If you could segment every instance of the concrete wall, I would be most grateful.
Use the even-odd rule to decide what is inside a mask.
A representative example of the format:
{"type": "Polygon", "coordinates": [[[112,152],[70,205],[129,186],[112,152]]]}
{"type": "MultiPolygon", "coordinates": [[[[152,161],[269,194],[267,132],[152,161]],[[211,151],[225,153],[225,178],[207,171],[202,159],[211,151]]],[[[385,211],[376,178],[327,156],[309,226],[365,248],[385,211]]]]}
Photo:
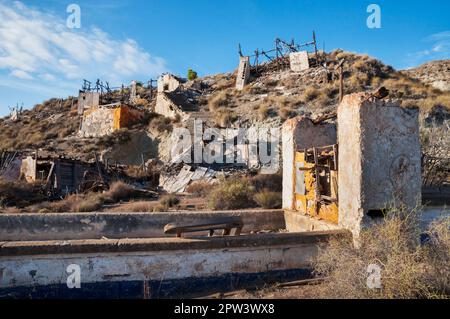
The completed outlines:
{"type": "Polygon", "coordinates": [[[173,119],[175,119],[177,115],[184,116],[184,112],[180,110],[178,106],[166,95],[164,93],[158,93],[157,96],[156,104],[155,109],[155,113],[160,114],[166,117],[173,119]]]}
{"type": "Polygon", "coordinates": [[[244,57],[240,57],[239,64],[237,72],[236,85],[236,89],[241,91],[248,82],[250,75],[250,57],[246,56],[244,57]]]}
{"type": "Polygon", "coordinates": [[[243,232],[248,232],[262,230],[277,230],[285,228],[284,217],[282,210],[238,210],[234,211],[192,212],[132,213],[77,213],[25,214],[0,214],[0,241],[52,240],[81,239],[92,239],[105,237],[110,238],[128,238],[167,237],[162,230],[166,224],[175,222],[182,223],[190,223],[216,217],[239,216],[243,219],[244,225],[243,232]]]}
{"type": "Polygon", "coordinates": [[[22,162],[20,170],[20,175],[23,176],[26,181],[31,183],[35,181],[36,179],[36,161],[32,156],[28,156],[22,160],[22,162]]]}
{"type": "Polygon", "coordinates": [[[337,230],[342,229],[335,224],[321,220],[315,219],[301,213],[302,212],[286,210],[284,213],[286,228],[289,232],[297,232],[320,231],[337,230]]]}
{"type": "Polygon", "coordinates": [[[282,147],[283,169],[283,209],[290,210],[294,210],[294,167],[295,151],[301,149],[331,145],[336,144],[336,126],[333,124],[324,124],[314,125],[310,119],[302,117],[286,120],[282,127],[282,147]]]}
{"type": "Polygon", "coordinates": [[[306,51],[301,51],[299,52],[294,52],[289,54],[290,64],[290,69],[295,72],[298,72],[309,69],[309,63],[308,52],[306,51]]]}
{"type": "Polygon", "coordinates": [[[179,87],[181,83],[179,79],[171,74],[167,73],[168,74],[164,74],[158,78],[157,87],[158,93],[165,92],[170,92],[174,91],[179,87]]]}
{"type": "Polygon", "coordinates": [[[143,112],[125,105],[115,105],[110,107],[102,106],[88,109],[84,113],[80,133],[83,137],[95,137],[107,135],[119,129],[128,127],[137,121],[143,116],[143,112]]]}
{"type": "MultiPolygon", "coordinates": [[[[218,278],[226,274],[253,274],[257,276],[267,272],[311,269],[311,263],[317,255],[319,244],[326,242],[332,236],[346,236],[342,231],[288,234],[267,234],[191,239],[174,238],[168,239],[135,239],[84,241],[8,243],[0,244],[0,296],[10,294],[18,296],[26,296],[44,285],[43,294],[52,294],[52,289],[62,289],[61,296],[70,292],[83,295],[83,288],[86,293],[93,287],[102,292],[109,289],[101,289],[116,283],[123,287],[134,281],[156,283],[159,288],[166,282],[204,278],[218,278]],[[68,278],[67,267],[72,264],[80,265],[80,273],[81,289],[68,290],[66,283],[68,278]]],[[[124,288],[123,297],[131,297],[124,288]]],[[[202,287],[205,291],[211,288],[206,285],[202,287]]],[[[147,297],[156,292],[152,290],[147,297]]]]}
{"type": "Polygon", "coordinates": [[[419,137],[418,110],[401,108],[396,103],[377,99],[368,94],[360,93],[345,96],[338,108],[339,174],[339,225],[352,231],[356,239],[363,226],[370,225],[372,220],[367,213],[372,210],[381,210],[393,205],[394,197],[396,205],[404,204],[408,207],[414,207],[420,202],[421,190],[421,157],[419,137]]]}
{"type": "Polygon", "coordinates": [[[80,92],[78,98],[78,115],[82,115],[85,110],[86,109],[99,106],[100,93],[96,92],[80,92]]]}

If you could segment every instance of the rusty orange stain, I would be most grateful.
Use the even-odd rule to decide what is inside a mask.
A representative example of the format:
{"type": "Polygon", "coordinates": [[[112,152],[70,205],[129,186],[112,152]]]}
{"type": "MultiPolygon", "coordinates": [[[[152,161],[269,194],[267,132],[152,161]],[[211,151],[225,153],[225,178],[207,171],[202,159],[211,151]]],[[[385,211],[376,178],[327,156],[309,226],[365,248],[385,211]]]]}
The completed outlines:
{"type": "MultiPolygon", "coordinates": [[[[295,201],[294,206],[296,210],[312,217],[328,221],[337,224],[338,222],[338,208],[337,204],[333,202],[328,204],[321,203],[318,210],[317,210],[315,198],[316,198],[316,183],[314,175],[314,163],[310,163],[306,161],[305,152],[296,152],[295,157],[295,163],[294,167],[297,167],[298,162],[303,167],[304,177],[304,182],[305,194],[297,194],[294,189],[294,197],[295,201]]],[[[295,182],[294,185],[297,185],[297,175],[294,170],[293,177],[295,182]]]]}

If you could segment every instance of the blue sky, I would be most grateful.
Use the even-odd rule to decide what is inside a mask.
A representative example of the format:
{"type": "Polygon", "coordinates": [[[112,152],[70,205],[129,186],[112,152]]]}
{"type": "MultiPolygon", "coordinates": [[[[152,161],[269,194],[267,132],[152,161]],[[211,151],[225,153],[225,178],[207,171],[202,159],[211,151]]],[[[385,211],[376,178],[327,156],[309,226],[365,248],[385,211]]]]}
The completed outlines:
{"type": "Polygon", "coordinates": [[[377,0],[324,0],[320,1],[306,0],[220,0],[165,1],[161,0],[108,1],[60,0],[28,0],[18,1],[0,0],[0,116],[8,114],[8,107],[23,102],[27,108],[50,97],[65,97],[69,95],[76,95],[84,77],[95,82],[96,77],[115,85],[129,82],[133,79],[145,81],[163,72],[168,71],[184,76],[188,68],[192,68],[202,75],[231,71],[237,66],[237,44],[241,43],[244,54],[253,52],[257,48],[264,49],[271,48],[276,37],[288,40],[293,38],[298,42],[310,41],[312,30],[316,31],[320,49],[324,45],[327,51],[338,48],[371,55],[399,69],[415,66],[430,60],[450,58],[450,0],[425,1],[377,0]],[[66,28],[67,6],[73,2],[81,7],[81,29],[70,29],[66,28]],[[369,14],[365,11],[370,3],[377,3],[381,9],[381,29],[369,29],[365,23],[369,14]]]}

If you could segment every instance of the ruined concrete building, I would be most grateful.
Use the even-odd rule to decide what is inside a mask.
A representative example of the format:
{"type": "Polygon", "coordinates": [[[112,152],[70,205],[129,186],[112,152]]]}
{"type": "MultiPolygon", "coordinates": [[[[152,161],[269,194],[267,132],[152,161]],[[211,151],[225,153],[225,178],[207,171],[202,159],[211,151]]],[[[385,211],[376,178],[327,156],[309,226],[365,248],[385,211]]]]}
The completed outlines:
{"type": "Polygon", "coordinates": [[[184,88],[183,85],[186,81],[186,80],[171,74],[165,73],[158,80],[158,91],[155,109],[155,113],[159,114],[172,119],[179,118],[182,120],[187,120],[190,116],[186,113],[196,111],[194,91],[184,88]]]}
{"type": "Polygon", "coordinates": [[[339,174],[339,226],[351,230],[356,236],[362,227],[369,225],[372,220],[383,216],[383,211],[393,205],[415,208],[421,201],[421,156],[419,136],[419,124],[418,120],[419,110],[403,108],[397,103],[377,99],[370,94],[360,93],[345,96],[338,108],[339,174]]]}
{"type": "Polygon", "coordinates": [[[92,107],[84,111],[83,118],[79,134],[84,137],[97,137],[107,135],[113,133],[113,132],[122,128],[127,128],[141,120],[144,115],[144,111],[127,104],[123,104],[119,102],[114,104],[97,106],[98,107],[92,107]]]}
{"type": "Polygon", "coordinates": [[[97,137],[110,134],[122,128],[128,128],[142,119],[145,111],[133,105],[133,104],[138,98],[136,94],[136,81],[132,81],[130,88],[130,98],[128,103],[120,102],[104,105],[100,105],[100,92],[86,92],[80,91],[78,99],[78,114],[82,115],[82,121],[79,133],[80,136],[85,137],[97,137]]]}
{"type": "Polygon", "coordinates": [[[250,57],[248,56],[240,56],[238,69],[237,73],[236,84],[236,89],[239,90],[243,90],[244,86],[248,83],[250,76],[250,57]]]}
{"type": "Polygon", "coordinates": [[[385,210],[392,207],[402,207],[413,208],[420,202],[421,192],[421,156],[419,138],[418,110],[402,108],[397,103],[376,98],[371,93],[359,93],[345,96],[338,108],[337,130],[335,124],[315,124],[307,118],[298,118],[289,120],[284,123],[282,131],[283,165],[283,208],[295,227],[297,220],[308,216],[350,230],[356,240],[362,228],[369,225],[384,214],[385,210]]]}
{"type": "Polygon", "coordinates": [[[290,67],[291,71],[298,72],[306,70],[310,68],[309,61],[308,52],[306,51],[300,51],[298,52],[293,52],[289,54],[290,67]]]}
{"type": "Polygon", "coordinates": [[[57,193],[72,193],[77,191],[82,184],[86,182],[93,176],[99,175],[96,165],[68,159],[55,157],[39,157],[29,156],[21,159],[20,175],[27,183],[41,182],[45,183],[48,189],[57,193]]]}
{"type": "Polygon", "coordinates": [[[100,103],[100,93],[98,92],[80,92],[78,98],[78,115],[83,115],[84,111],[90,108],[94,107],[98,107],[100,103]]]}
{"type": "Polygon", "coordinates": [[[186,82],[186,79],[184,79],[169,73],[165,73],[158,78],[157,85],[158,93],[167,92],[172,92],[176,90],[180,85],[186,82]]]}

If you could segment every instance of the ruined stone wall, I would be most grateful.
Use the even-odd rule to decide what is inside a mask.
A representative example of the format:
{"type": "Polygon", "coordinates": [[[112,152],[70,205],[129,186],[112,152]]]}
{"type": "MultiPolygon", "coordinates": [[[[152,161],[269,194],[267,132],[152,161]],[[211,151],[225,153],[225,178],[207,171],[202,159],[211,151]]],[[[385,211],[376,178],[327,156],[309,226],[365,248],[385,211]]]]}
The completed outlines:
{"type": "Polygon", "coordinates": [[[178,78],[177,78],[171,74],[164,74],[159,78],[157,83],[158,93],[165,92],[170,92],[174,91],[179,87],[181,83],[178,78]]]}
{"type": "Polygon", "coordinates": [[[241,91],[248,82],[250,75],[250,57],[246,56],[244,57],[240,57],[236,81],[236,89],[241,91]]]}
{"type": "Polygon", "coordinates": [[[111,108],[106,108],[98,107],[96,108],[89,109],[84,112],[82,124],[81,128],[80,133],[83,137],[92,137],[103,136],[111,133],[114,131],[115,111],[117,109],[111,108]]]}
{"type": "Polygon", "coordinates": [[[186,116],[185,115],[174,102],[163,93],[158,93],[157,98],[155,109],[155,112],[169,118],[174,119],[175,119],[177,115],[184,116],[186,116]]]}
{"type": "Polygon", "coordinates": [[[129,106],[123,105],[119,105],[116,107],[99,107],[88,109],[84,113],[80,134],[85,137],[95,137],[107,135],[119,129],[128,127],[135,123],[143,116],[143,112],[139,110],[130,108],[129,106]]]}
{"type": "Polygon", "coordinates": [[[32,156],[28,156],[22,160],[22,162],[20,170],[20,174],[27,182],[31,183],[36,181],[36,161],[32,156]]]}
{"type": "Polygon", "coordinates": [[[298,72],[309,69],[309,63],[308,52],[306,51],[301,51],[299,52],[293,52],[289,54],[290,64],[290,69],[295,72],[298,72]]]}
{"type": "Polygon", "coordinates": [[[384,209],[394,204],[399,205],[403,204],[409,207],[414,207],[420,202],[421,190],[421,157],[419,137],[418,110],[402,108],[397,103],[376,99],[369,94],[359,93],[345,96],[338,108],[339,174],[339,225],[352,231],[356,239],[362,227],[370,225],[375,215],[384,209]]]}
{"type": "Polygon", "coordinates": [[[79,115],[83,115],[84,111],[89,108],[99,106],[100,94],[101,93],[95,92],[81,92],[79,93],[78,102],[78,113],[79,115]]]}
{"type": "Polygon", "coordinates": [[[309,118],[294,118],[286,121],[282,127],[282,147],[283,169],[283,209],[291,210],[294,209],[294,163],[296,150],[301,149],[331,145],[336,144],[336,126],[333,124],[324,124],[314,125],[309,118]]]}

